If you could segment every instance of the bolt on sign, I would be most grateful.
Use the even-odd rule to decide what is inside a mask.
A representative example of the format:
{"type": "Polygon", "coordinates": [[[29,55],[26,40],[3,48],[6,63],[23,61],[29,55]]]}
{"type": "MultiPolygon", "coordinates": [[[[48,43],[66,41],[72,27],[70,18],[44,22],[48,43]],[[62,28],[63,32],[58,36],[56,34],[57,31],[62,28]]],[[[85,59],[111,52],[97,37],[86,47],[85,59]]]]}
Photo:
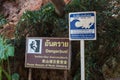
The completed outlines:
{"type": "Polygon", "coordinates": [[[70,68],[70,64],[71,60],[70,62],[71,57],[70,52],[71,48],[70,50],[70,44],[71,46],[69,39],[67,38],[53,38],[49,37],[51,38],[46,37],[48,38],[42,37],[27,37],[26,42],[26,47],[25,62],[25,67],[30,68],[37,68],[52,69],[58,69],[69,70],[70,68]]]}

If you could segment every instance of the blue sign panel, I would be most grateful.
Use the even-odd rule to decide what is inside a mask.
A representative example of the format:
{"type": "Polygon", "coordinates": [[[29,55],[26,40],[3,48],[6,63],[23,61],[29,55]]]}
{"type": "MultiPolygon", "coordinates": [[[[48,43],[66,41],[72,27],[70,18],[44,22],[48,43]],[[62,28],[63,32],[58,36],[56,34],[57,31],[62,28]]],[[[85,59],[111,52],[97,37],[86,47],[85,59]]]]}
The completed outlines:
{"type": "Polygon", "coordinates": [[[74,13],[69,13],[69,36],[70,40],[96,40],[96,13],[94,12],[72,12],[74,13]]]}

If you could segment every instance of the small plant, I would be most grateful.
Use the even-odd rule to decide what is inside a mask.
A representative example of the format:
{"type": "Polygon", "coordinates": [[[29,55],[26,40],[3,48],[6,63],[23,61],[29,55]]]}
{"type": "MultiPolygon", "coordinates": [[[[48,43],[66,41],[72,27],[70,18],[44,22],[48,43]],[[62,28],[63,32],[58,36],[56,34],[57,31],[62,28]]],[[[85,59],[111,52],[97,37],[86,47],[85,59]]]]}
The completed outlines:
{"type": "Polygon", "coordinates": [[[14,73],[12,76],[12,80],[19,80],[20,77],[18,73],[14,73]]]}
{"type": "Polygon", "coordinates": [[[0,27],[1,29],[3,25],[7,23],[7,21],[4,17],[4,16],[0,14],[0,27]]]}
{"type": "Polygon", "coordinates": [[[9,58],[10,56],[14,56],[14,48],[12,44],[8,43],[7,44],[7,39],[6,39],[2,36],[0,36],[0,80],[4,80],[2,78],[3,72],[4,74],[7,79],[7,80],[11,80],[12,79],[10,73],[10,69],[9,58]],[[7,62],[7,72],[4,68],[4,66],[6,60],[7,62]]]}

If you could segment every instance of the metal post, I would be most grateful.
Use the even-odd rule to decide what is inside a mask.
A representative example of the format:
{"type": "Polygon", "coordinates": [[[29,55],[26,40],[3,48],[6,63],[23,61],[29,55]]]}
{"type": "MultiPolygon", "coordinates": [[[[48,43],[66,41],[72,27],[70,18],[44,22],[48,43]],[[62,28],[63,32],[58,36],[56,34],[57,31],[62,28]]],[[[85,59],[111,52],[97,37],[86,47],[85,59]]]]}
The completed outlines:
{"type": "Polygon", "coordinates": [[[28,80],[32,80],[32,69],[30,67],[29,70],[28,80]]]}
{"type": "Polygon", "coordinates": [[[65,70],[64,73],[64,80],[67,80],[67,70],[65,70]]]}
{"type": "Polygon", "coordinates": [[[85,48],[84,44],[84,40],[81,40],[80,42],[81,54],[81,80],[85,80],[85,59],[84,54],[85,56],[84,52],[84,48],[85,48]]]}

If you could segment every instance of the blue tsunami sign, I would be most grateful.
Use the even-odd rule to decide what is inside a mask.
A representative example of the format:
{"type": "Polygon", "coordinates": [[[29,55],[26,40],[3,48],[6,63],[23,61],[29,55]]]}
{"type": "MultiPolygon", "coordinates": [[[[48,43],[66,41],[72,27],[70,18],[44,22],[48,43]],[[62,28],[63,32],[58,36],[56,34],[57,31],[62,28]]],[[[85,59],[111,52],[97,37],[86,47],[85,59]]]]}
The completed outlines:
{"type": "Polygon", "coordinates": [[[95,28],[96,24],[95,23],[96,18],[95,20],[95,14],[93,13],[76,13],[78,14],[74,13],[73,13],[69,14],[69,16],[70,22],[69,20],[70,27],[69,25],[70,29],[70,38],[73,39],[86,39],[84,40],[91,39],[95,39],[96,38],[96,34],[94,33],[96,33],[95,28]]]}

